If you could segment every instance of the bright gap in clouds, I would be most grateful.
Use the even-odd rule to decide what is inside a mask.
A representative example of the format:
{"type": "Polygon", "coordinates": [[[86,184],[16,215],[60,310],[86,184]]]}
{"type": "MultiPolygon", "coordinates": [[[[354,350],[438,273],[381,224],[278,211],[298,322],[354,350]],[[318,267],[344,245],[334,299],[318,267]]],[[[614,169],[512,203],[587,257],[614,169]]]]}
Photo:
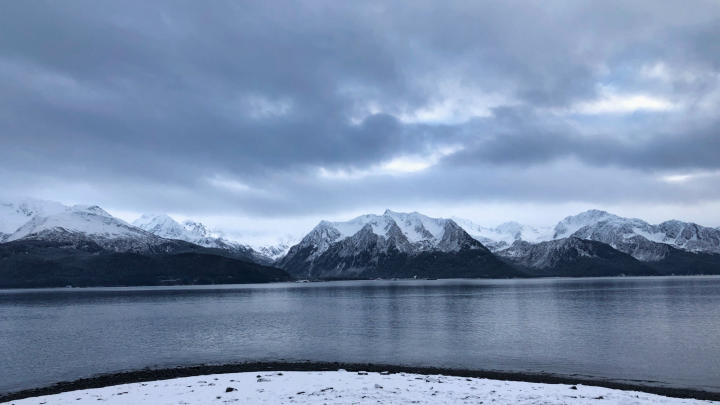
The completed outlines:
{"type": "Polygon", "coordinates": [[[720,171],[704,171],[700,172],[690,173],[677,174],[662,176],[661,180],[668,183],[688,183],[695,180],[705,179],[717,177],[720,177],[720,171]]]}
{"type": "Polygon", "coordinates": [[[213,176],[215,177],[208,178],[207,181],[212,186],[222,190],[229,191],[235,193],[261,193],[263,190],[251,187],[243,182],[229,178],[221,176],[213,176]]]}
{"type": "Polygon", "coordinates": [[[359,86],[346,86],[342,92],[358,100],[356,107],[349,119],[353,125],[360,125],[370,116],[377,114],[390,114],[403,124],[431,124],[454,125],[461,124],[475,118],[491,117],[494,108],[518,105],[518,101],[508,92],[489,91],[482,88],[465,83],[456,78],[441,78],[433,77],[420,80],[423,84],[419,86],[424,89],[428,98],[418,105],[406,104],[395,100],[386,103],[379,99],[371,92],[359,86]]]}
{"type": "Polygon", "coordinates": [[[631,113],[639,111],[646,111],[657,112],[673,110],[680,106],[662,97],[647,94],[637,93],[623,93],[613,88],[605,86],[601,86],[599,92],[600,96],[594,100],[581,102],[571,107],[569,112],[573,113],[593,115],[598,114],[622,114],[631,113]]]}
{"type": "Polygon", "coordinates": [[[426,155],[405,155],[396,157],[366,169],[339,169],[333,170],[322,167],[318,168],[318,173],[321,178],[330,179],[359,179],[372,176],[393,175],[400,175],[421,172],[439,163],[442,158],[452,155],[463,149],[462,145],[450,145],[437,148],[438,149],[426,155]]]}

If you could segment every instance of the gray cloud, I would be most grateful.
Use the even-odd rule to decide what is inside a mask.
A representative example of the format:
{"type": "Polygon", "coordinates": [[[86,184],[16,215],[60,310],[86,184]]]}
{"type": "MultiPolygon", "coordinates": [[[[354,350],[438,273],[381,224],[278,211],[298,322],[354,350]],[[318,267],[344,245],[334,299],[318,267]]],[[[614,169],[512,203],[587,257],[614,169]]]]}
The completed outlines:
{"type": "Polygon", "coordinates": [[[613,125],[584,134],[576,125],[567,123],[552,116],[548,117],[527,109],[504,108],[496,110],[493,117],[475,122],[466,129],[472,138],[467,149],[453,156],[450,161],[458,164],[471,165],[481,162],[522,165],[534,164],[566,158],[575,158],[589,165],[600,166],[610,165],[641,170],[664,170],[720,169],[720,121],[716,119],[698,123],[684,120],[680,123],[671,123],[666,114],[653,114],[649,117],[638,114],[612,123],[613,118],[604,118],[613,125]],[[645,125],[640,128],[628,121],[646,121],[645,125]]]}
{"type": "Polygon", "coordinates": [[[170,209],[188,213],[213,210],[270,216],[316,214],[380,204],[497,200],[522,201],[640,201],[644,198],[683,203],[718,199],[720,159],[720,46],[720,6],[715,1],[696,1],[692,7],[676,2],[412,2],[257,2],[124,2],[115,4],[79,1],[63,4],[48,2],[8,2],[0,5],[0,185],[7,194],[31,194],[75,200],[99,199],[128,210],[170,209]],[[391,160],[408,156],[423,159],[449,147],[458,152],[429,162],[426,169],[409,174],[388,173],[378,169],[391,160]],[[701,173],[699,179],[677,182],[661,180],[666,176],[701,173]],[[587,179],[564,180],[562,169],[582,172],[587,179]],[[323,171],[348,174],[339,178],[322,177],[323,171]],[[626,102],[625,110],[608,112],[604,109],[626,102]]]}

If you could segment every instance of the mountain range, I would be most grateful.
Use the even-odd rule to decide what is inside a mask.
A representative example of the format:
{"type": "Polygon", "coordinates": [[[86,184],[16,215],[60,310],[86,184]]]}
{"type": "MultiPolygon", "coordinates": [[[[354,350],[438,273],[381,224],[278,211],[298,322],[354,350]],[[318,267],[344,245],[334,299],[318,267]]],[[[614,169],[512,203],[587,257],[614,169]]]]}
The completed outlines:
{"type": "Polygon", "coordinates": [[[322,221],[283,257],[276,264],[296,277],[313,279],[395,277],[427,277],[431,278],[450,277],[518,277],[523,275],[496,257],[480,242],[472,237],[451,219],[431,218],[418,213],[399,213],[388,210],[382,215],[364,215],[346,222],[334,222],[322,221]]]}
{"type": "Polygon", "coordinates": [[[167,229],[153,228],[149,231],[114,217],[98,206],[64,205],[45,201],[28,200],[17,203],[0,203],[0,287],[39,287],[111,285],[202,284],[281,281],[292,279],[285,271],[267,265],[271,260],[259,255],[251,249],[232,243],[224,244],[220,238],[194,238],[203,229],[199,224],[196,230],[189,224],[181,227],[186,232],[168,237],[167,229]]]}
{"type": "Polygon", "coordinates": [[[131,224],[154,235],[167,239],[172,239],[185,241],[199,246],[221,250],[235,257],[263,264],[272,264],[273,258],[255,250],[251,247],[235,241],[228,240],[217,234],[209,230],[204,224],[195,221],[187,220],[180,223],[169,216],[165,214],[156,214],[154,215],[144,214],[131,224]]]}
{"type": "Polygon", "coordinates": [[[534,227],[512,222],[486,228],[463,218],[432,218],[416,212],[404,213],[387,210],[381,215],[367,214],[342,222],[322,221],[299,241],[284,240],[282,245],[253,247],[224,237],[196,221],[179,222],[165,214],[143,215],[130,224],[93,205],[66,206],[55,202],[25,200],[12,203],[0,203],[0,287],[79,285],[126,285],[179,283],[183,284],[276,281],[292,279],[420,278],[656,275],[673,274],[720,274],[720,229],[674,220],[654,225],[639,219],[621,217],[601,210],[591,210],[565,218],[553,227],[534,227]]]}

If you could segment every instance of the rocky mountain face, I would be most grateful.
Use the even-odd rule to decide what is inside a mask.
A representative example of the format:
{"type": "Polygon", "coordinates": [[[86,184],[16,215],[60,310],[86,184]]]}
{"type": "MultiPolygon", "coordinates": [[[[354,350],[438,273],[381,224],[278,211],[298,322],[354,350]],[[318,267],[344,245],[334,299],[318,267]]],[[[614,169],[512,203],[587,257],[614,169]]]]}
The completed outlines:
{"type": "Polygon", "coordinates": [[[702,226],[694,223],[690,223],[674,220],[670,220],[657,225],[657,229],[664,235],[663,242],[686,251],[708,253],[720,254],[720,229],[702,226]]]}
{"type": "Polygon", "coordinates": [[[266,282],[287,281],[292,278],[283,270],[216,254],[204,248],[184,242],[186,250],[175,250],[171,253],[140,253],[125,251],[110,251],[87,239],[77,242],[41,239],[21,239],[0,244],[0,288],[61,287],[68,286],[124,286],[147,285],[258,283],[266,282]]]}
{"type": "Polygon", "coordinates": [[[431,218],[418,213],[401,213],[388,210],[382,215],[364,215],[346,222],[334,222],[322,221],[297,244],[290,249],[287,255],[278,261],[278,265],[296,277],[314,279],[392,277],[512,277],[522,275],[499,260],[481,243],[473,238],[452,220],[431,218]]]}
{"type": "Polygon", "coordinates": [[[620,217],[603,211],[593,210],[573,216],[567,217],[555,227],[555,236],[563,236],[569,233],[576,237],[604,242],[643,261],[655,261],[662,260],[667,249],[657,244],[669,245],[674,248],[695,253],[720,254],[720,232],[716,229],[682,221],[672,220],[655,225],[650,224],[640,219],[620,217]]]}
{"type": "Polygon", "coordinates": [[[646,263],[663,274],[720,274],[720,232],[716,229],[682,221],[673,220],[654,225],[639,219],[621,217],[601,211],[593,211],[566,218],[556,227],[556,231],[560,231],[563,224],[570,223],[581,226],[573,231],[572,235],[579,238],[602,242],[641,261],[646,263]]]}
{"type": "Polygon", "coordinates": [[[292,246],[292,242],[286,241],[282,241],[272,244],[256,246],[253,248],[263,256],[268,258],[274,262],[285,256],[289,250],[292,246]]]}
{"type": "Polygon", "coordinates": [[[657,270],[641,262],[629,255],[621,252],[604,243],[579,238],[571,236],[569,237],[532,244],[528,242],[519,240],[507,249],[497,252],[497,254],[516,266],[529,275],[538,276],[569,276],[576,277],[634,275],[651,275],[658,274],[657,270]]]}

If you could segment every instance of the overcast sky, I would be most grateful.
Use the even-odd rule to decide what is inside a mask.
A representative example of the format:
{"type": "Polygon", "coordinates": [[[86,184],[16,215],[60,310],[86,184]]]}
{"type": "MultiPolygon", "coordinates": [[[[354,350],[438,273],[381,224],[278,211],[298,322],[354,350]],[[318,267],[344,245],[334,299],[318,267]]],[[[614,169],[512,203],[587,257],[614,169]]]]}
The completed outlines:
{"type": "Polygon", "coordinates": [[[0,196],[10,199],[28,196],[71,203],[96,203],[128,220],[144,212],[167,212],[179,218],[197,218],[238,237],[305,232],[322,218],[341,219],[386,208],[423,212],[437,216],[463,216],[491,226],[512,218],[535,225],[550,224],[591,206],[653,221],[676,218],[720,226],[720,1],[386,1],[62,1],[4,1],[0,3],[0,196]]]}

